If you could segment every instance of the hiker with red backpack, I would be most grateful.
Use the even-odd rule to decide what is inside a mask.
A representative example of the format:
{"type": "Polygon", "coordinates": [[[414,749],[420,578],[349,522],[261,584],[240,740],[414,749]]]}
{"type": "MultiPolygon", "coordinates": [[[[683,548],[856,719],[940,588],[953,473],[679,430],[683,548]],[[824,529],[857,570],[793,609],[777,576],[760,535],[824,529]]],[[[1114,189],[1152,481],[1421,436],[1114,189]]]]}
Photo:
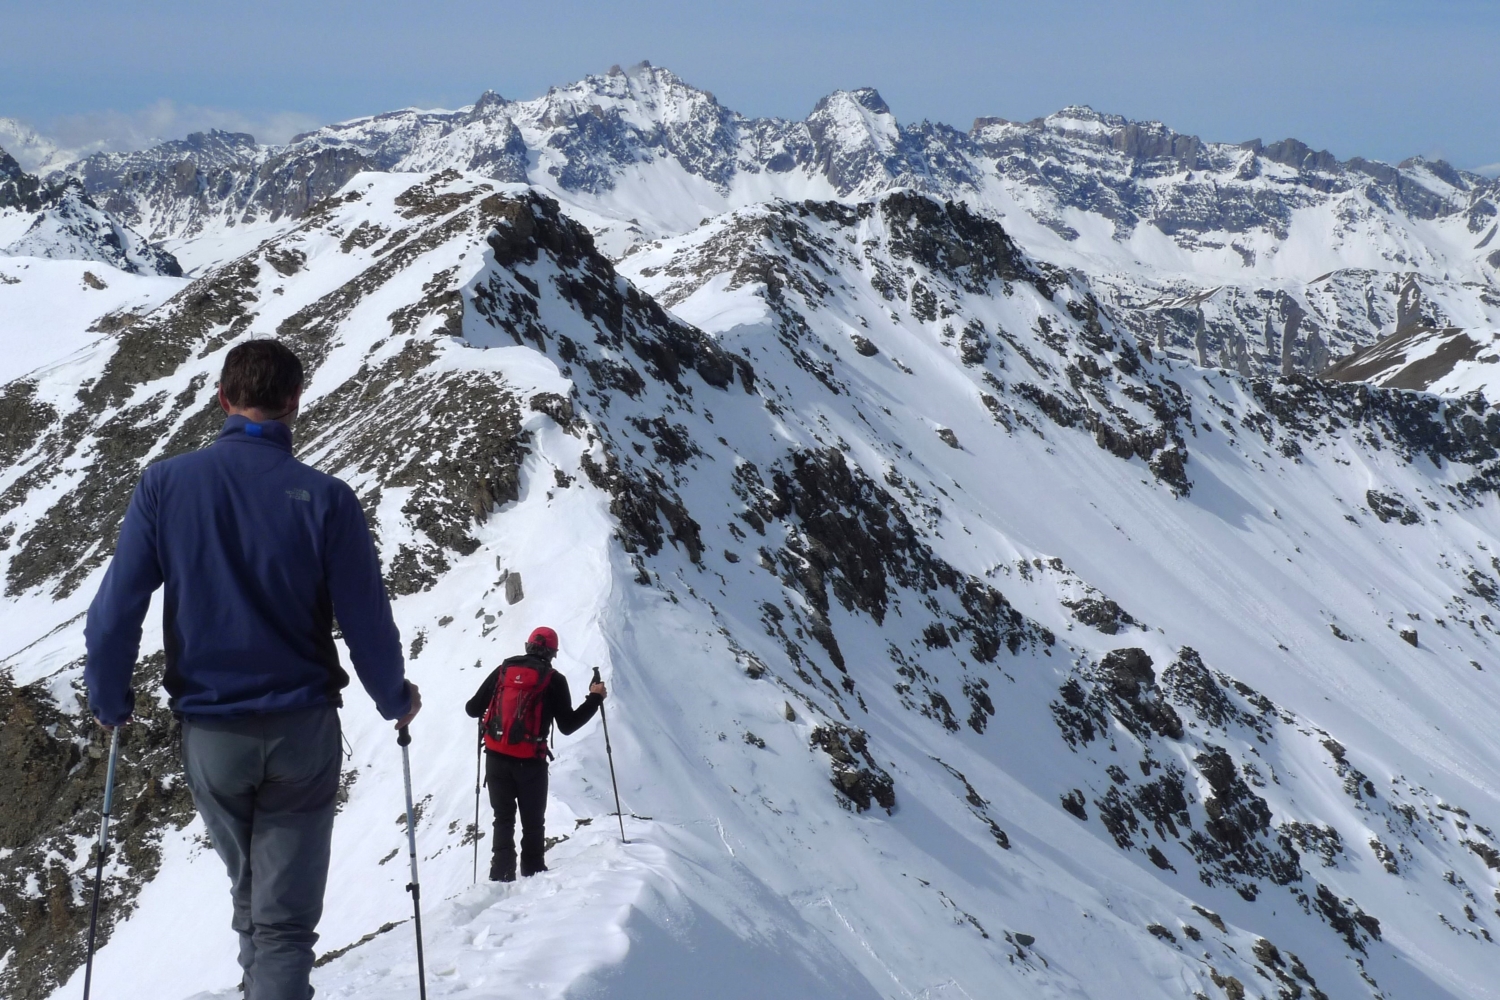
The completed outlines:
{"type": "Polygon", "coordinates": [[[560,645],[555,630],[544,626],[532,630],[523,654],[506,659],[487,678],[466,705],[467,715],[480,719],[490,799],[495,813],[491,881],[512,882],[518,875],[514,830],[518,808],[522,827],[520,874],[525,877],[546,870],[544,822],[548,784],[548,759],[553,756],[546,740],[553,723],[566,736],[585,725],[599,710],[607,694],[604,684],[595,680],[581,705],[573,709],[567,679],[551,666],[560,645]]]}

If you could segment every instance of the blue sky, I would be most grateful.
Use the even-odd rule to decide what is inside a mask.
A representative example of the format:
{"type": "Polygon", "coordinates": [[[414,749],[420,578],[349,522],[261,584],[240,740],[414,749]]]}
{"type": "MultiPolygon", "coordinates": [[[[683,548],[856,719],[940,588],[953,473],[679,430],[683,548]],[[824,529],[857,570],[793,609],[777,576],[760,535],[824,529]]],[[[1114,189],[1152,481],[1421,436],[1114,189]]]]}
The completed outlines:
{"type": "Polygon", "coordinates": [[[1339,155],[1398,160],[1413,154],[1439,155],[1470,169],[1500,162],[1500,0],[1321,0],[1214,3],[1059,0],[1030,2],[702,2],[543,2],[258,0],[238,3],[76,0],[0,0],[0,116],[16,116],[72,144],[102,136],[129,143],[132,136],[181,134],[208,124],[242,127],[274,140],[315,124],[405,106],[462,106],[488,88],[521,99],[592,72],[645,59],[666,66],[744,114],[803,117],[821,95],[838,88],[875,85],[903,122],[929,118],[966,128],[980,114],[1026,119],[1074,102],[1167,125],[1214,140],[1296,137],[1339,155]]]}

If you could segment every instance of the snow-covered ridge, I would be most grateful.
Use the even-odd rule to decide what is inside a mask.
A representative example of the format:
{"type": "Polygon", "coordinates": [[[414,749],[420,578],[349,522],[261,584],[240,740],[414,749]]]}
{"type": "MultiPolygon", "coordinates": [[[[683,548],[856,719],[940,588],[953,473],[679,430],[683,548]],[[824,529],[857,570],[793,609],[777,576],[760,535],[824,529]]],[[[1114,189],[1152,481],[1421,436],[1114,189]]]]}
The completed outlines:
{"type": "MultiPolygon", "coordinates": [[[[427,695],[414,749],[431,983],[451,995],[486,996],[524,982],[534,996],[691,992],[712,976],[727,996],[1493,997],[1493,864],[1500,863],[1493,727],[1500,569],[1493,562],[1500,417],[1487,404],[1306,378],[1247,379],[1172,362],[1115,321],[1088,280],[1029,254],[1008,228],[972,206],[900,191],[866,201],[781,200],[734,211],[612,264],[561,205],[530,188],[452,172],[362,174],[275,237],[202,274],[162,307],[113,316],[106,340],[1,388],[0,553],[4,686],[37,768],[0,770],[24,817],[0,862],[0,943],[7,996],[76,996],[89,809],[103,773],[75,699],[82,611],[143,465],[210,439],[217,424],[212,382],[225,350],[245,336],[279,336],[299,349],[313,372],[298,437],[302,457],[352,482],[375,525],[414,677],[427,695]],[[489,665],[542,621],[560,628],[570,681],[604,668],[630,846],[616,843],[602,742],[595,727],[566,742],[553,775],[553,872],[510,888],[470,887],[472,731],[456,712],[489,665]]],[[[167,713],[148,699],[128,752],[100,978],[145,998],[229,988],[235,975],[220,873],[174,781],[167,713]],[[142,962],[168,936],[181,960],[142,962]]],[[[415,963],[402,887],[399,765],[388,729],[355,692],[343,716],[353,750],[316,986],[324,996],[409,996],[415,963]]]]}
{"type": "Polygon", "coordinates": [[[95,204],[76,179],[48,183],[25,171],[4,149],[0,149],[0,255],[55,260],[77,260],[97,262],[130,274],[181,276],[181,267],[171,254],[154,246],[95,204]]]}

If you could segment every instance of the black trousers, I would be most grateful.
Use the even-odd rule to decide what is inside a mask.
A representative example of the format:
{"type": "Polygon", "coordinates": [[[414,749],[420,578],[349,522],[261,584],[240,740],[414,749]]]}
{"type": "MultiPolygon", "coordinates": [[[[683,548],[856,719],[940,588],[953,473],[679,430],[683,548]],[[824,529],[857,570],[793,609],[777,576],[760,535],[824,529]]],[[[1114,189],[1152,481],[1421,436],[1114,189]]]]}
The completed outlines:
{"type": "Polygon", "coordinates": [[[520,874],[527,875],[545,869],[545,837],[544,824],[548,787],[548,767],[545,758],[522,759],[486,750],[486,773],[490,799],[494,812],[493,866],[499,872],[514,871],[516,867],[515,825],[518,808],[522,827],[520,859],[520,874]]]}

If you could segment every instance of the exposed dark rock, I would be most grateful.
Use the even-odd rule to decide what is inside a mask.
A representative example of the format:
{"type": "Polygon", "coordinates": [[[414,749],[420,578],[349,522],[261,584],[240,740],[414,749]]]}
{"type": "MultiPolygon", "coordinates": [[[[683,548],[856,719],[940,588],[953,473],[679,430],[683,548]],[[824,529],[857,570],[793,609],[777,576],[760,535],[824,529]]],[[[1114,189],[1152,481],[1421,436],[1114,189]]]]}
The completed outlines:
{"type": "Polygon", "coordinates": [[[1191,707],[1197,716],[1212,726],[1224,726],[1228,721],[1236,719],[1240,714],[1222,688],[1204,664],[1198,653],[1189,647],[1179,649],[1178,656],[1162,675],[1163,686],[1172,698],[1191,707]]]}
{"type": "Polygon", "coordinates": [[[637,431],[652,440],[655,456],[658,460],[677,466],[685,464],[691,459],[702,455],[702,451],[694,444],[686,427],[680,424],[669,423],[664,417],[649,418],[631,418],[631,422],[637,431]]]}
{"type": "Polygon", "coordinates": [[[634,467],[622,468],[614,452],[607,452],[602,466],[586,453],[581,458],[581,465],[591,484],[611,494],[610,512],[619,522],[618,533],[626,552],[640,552],[647,556],[655,556],[667,541],[684,548],[694,562],[700,562],[703,549],[699,526],[660,475],[653,469],[639,470],[634,467]],[[662,521],[666,522],[669,530],[663,531],[662,521]]]}
{"type": "Polygon", "coordinates": [[[1341,899],[1324,884],[1319,883],[1313,899],[1313,905],[1335,931],[1341,935],[1351,950],[1366,953],[1365,942],[1370,939],[1381,940],[1380,924],[1377,919],[1367,914],[1351,899],[1341,899]]]}
{"type": "Polygon", "coordinates": [[[1117,719],[1139,737],[1144,738],[1148,731],[1173,739],[1180,739],[1183,734],[1182,722],[1174,709],[1163,698],[1157,686],[1151,658],[1141,649],[1129,648],[1109,652],[1099,663],[1095,675],[1106,692],[1117,719]]]}
{"type": "Polygon", "coordinates": [[[1336,774],[1344,779],[1344,791],[1357,801],[1377,798],[1375,787],[1365,774],[1356,768],[1348,761],[1346,749],[1336,740],[1327,736],[1322,742],[1323,747],[1328,751],[1334,762],[1336,774]]]}
{"type": "MultiPolygon", "coordinates": [[[[0,673],[0,756],[8,765],[0,770],[0,795],[8,805],[0,819],[0,948],[10,956],[0,974],[0,993],[18,1000],[43,1000],[82,964],[89,913],[87,887],[92,875],[92,849],[78,850],[96,839],[109,740],[86,713],[53,703],[43,682],[18,688],[0,673]],[[38,895],[27,886],[34,879],[42,894],[38,895]]],[[[123,729],[107,870],[100,913],[100,942],[107,941],[116,925],[133,911],[137,895],[159,868],[161,835],[168,826],[182,827],[193,817],[193,806],[181,774],[175,721],[151,693],[159,683],[164,660],[160,653],[146,659],[137,673],[137,707],[134,721],[123,729]]]]}
{"type": "Polygon", "coordinates": [[[986,361],[990,348],[990,340],[982,322],[974,320],[967,324],[959,337],[958,343],[960,358],[965,365],[978,365],[986,361]]]}
{"type": "MultiPolygon", "coordinates": [[[[946,644],[968,638],[970,653],[981,662],[993,662],[1002,647],[1016,653],[1023,645],[1052,644],[1052,635],[1024,618],[1000,593],[981,580],[964,576],[936,555],[917,533],[894,498],[835,449],[794,452],[788,465],[775,469],[768,489],[753,465],[742,464],[735,469],[736,490],[746,502],[745,521],[756,527],[783,520],[789,528],[780,560],[786,582],[803,593],[814,613],[813,632],[838,665],[842,663],[828,626],[829,591],[846,610],[865,612],[879,625],[885,618],[895,587],[931,594],[942,589],[956,598],[959,609],[944,610],[931,640],[941,633],[946,644]]],[[[935,713],[947,726],[953,717],[945,695],[929,687],[922,711],[935,713]]]]}
{"type": "MultiPolygon", "coordinates": [[[[60,597],[72,592],[92,570],[108,558],[141,468],[140,462],[167,436],[171,447],[181,440],[167,434],[193,400],[201,383],[171,400],[164,392],[118,413],[94,428],[93,447],[86,453],[91,471],[57,501],[19,538],[19,548],[7,569],[7,595],[16,594],[59,576],[55,593],[60,597]]],[[[85,429],[88,410],[73,413],[65,422],[53,458],[54,463],[74,454],[85,429]]],[[[38,469],[54,473],[57,467],[49,462],[38,469]]],[[[171,457],[176,451],[164,450],[158,457],[171,457]]]]}
{"type": "Polygon", "coordinates": [[[810,737],[810,745],[823,751],[830,757],[833,787],[855,811],[864,812],[877,803],[889,813],[894,810],[896,803],[894,783],[889,774],[876,763],[868,748],[867,735],[862,731],[835,722],[816,727],[810,737]]]}
{"type": "Polygon", "coordinates": [[[887,196],[880,203],[880,210],[889,228],[892,253],[899,259],[909,259],[975,293],[985,294],[993,281],[1023,281],[1036,285],[1046,298],[1052,298],[1048,280],[1034,268],[998,222],[972,213],[962,203],[936,201],[923,195],[902,192],[887,196]]]}
{"type": "Polygon", "coordinates": [[[1283,823],[1279,828],[1280,833],[1291,840],[1303,854],[1312,853],[1319,856],[1324,867],[1335,867],[1338,863],[1338,858],[1344,851],[1343,843],[1339,832],[1330,825],[1321,826],[1294,821],[1283,823]]]}
{"type": "Polygon", "coordinates": [[[1063,601],[1063,606],[1069,608],[1076,620],[1108,635],[1117,634],[1122,627],[1137,625],[1137,621],[1114,601],[1108,598],[1094,598],[1090,597],[1074,601],[1063,601]]]}
{"type": "Polygon", "coordinates": [[[1184,774],[1179,768],[1168,764],[1160,777],[1132,788],[1113,784],[1102,797],[1093,801],[1106,828],[1121,849],[1136,847],[1133,837],[1142,829],[1139,817],[1143,817],[1150,828],[1164,841],[1169,835],[1175,840],[1183,835],[1182,831],[1191,828],[1191,820],[1185,795],[1184,774]]]}
{"type": "Polygon", "coordinates": [[[1227,933],[1227,928],[1221,916],[1214,912],[1206,909],[1198,905],[1194,904],[1191,908],[1203,917],[1221,933],[1227,933]]]}
{"type": "Polygon", "coordinates": [[[1422,519],[1420,514],[1405,503],[1404,499],[1392,494],[1387,494],[1371,489],[1366,492],[1366,500],[1370,509],[1382,523],[1388,523],[1394,520],[1406,525],[1421,523],[1422,519]]]}
{"type": "Polygon", "coordinates": [[[1466,839],[1461,842],[1472,852],[1482,859],[1489,870],[1500,870],[1500,851],[1488,844],[1466,839]]]}
{"type": "Polygon", "coordinates": [[[1216,986],[1224,990],[1227,1000],[1245,1000],[1246,994],[1244,986],[1237,977],[1222,975],[1210,966],[1210,977],[1216,986]]]}
{"type": "Polygon", "coordinates": [[[293,247],[281,246],[275,246],[267,249],[264,256],[267,263],[278,273],[284,277],[289,277],[299,272],[305,265],[307,256],[304,252],[293,247]]]}
{"type": "Polygon", "coordinates": [[[1470,499],[1500,490],[1500,412],[1486,408],[1475,399],[1449,400],[1425,394],[1376,388],[1362,383],[1342,384],[1295,376],[1274,380],[1255,380],[1250,384],[1258,402],[1279,428],[1280,434],[1308,441],[1346,428],[1359,435],[1373,434],[1407,464],[1422,455],[1439,465],[1445,461],[1472,467],[1472,475],[1449,488],[1455,496],[1470,499]]]}
{"type": "Polygon", "coordinates": [[[1196,756],[1194,762],[1213,793],[1202,802],[1208,818],[1203,832],[1196,831],[1189,836],[1188,843],[1200,864],[1200,879],[1210,885],[1220,881],[1231,883],[1246,899],[1254,899],[1259,890],[1248,878],[1263,877],[1279,885],[1301,881],[1302,874],[1297,855],[1289,838],[1282,836],[1274,847],[1266,840],[1271,816],[1269,806],[1246,785],[1233,760],[1223,748],[1208,744],[1205,752],[1196,756]]]}
{"type": "Polygon", "coordinates": [[[572,402],[563,396],[553,393],[539,393],[531,397],[528,406],[534,411],[547,414],[561,427],[570,433],[577,434],[581,425],[572,402]]]}
{"type": "Polygon", "coordinates": [[[36,382],[19,380],[0,387],[0,466],[9,466],[34,446],[46,429],[58,419],[57,410],[50,405],[36,400],[36,382]]]}
{"type": "Polygon", "coordinates": [[[963,785],[965,793],[965,800],[974,815],[987,825],[998,846],[1007,850],[1011,848],[1008,836],[988,813],[989,802],[982,797],[969,781],[964,774],[941,759],[932,758],[963,785]]]}
{"type": "Polygon", "coordinates": [[[1091,742],[1107,725],[1102,712],[1096,704],[1092,704],[1077,678],[1069,678],[1059,689],[1063,701],[1051,703],[1051,710],[1065,740],[1076,750],[1079,745],[1091,742]]]}
{"type": "Polygon", "coordinates": [[[25,212],[38,212],[56,196],[56,189],[43,184],[40,178],[24,171],[16,160],[4,150],[0,150],[0,209],[15,209],[25,212]]]}
{"type": "Polygon", "coordinates": [[[428,370],[434,355],[416,342],[377,368],[361,368],[353,378],[321,398],[300,417],[297,432],[301,448],[325,451],[322,467],[330,471],[371,477],[380,489],[411,488],[402,510],[426,542],[387,556],[388,584],[395,595],[425,590],[450,565],[448,553],[467,556],[479,546],[471,531],[503,504],[519,499],[521,463],[527,453],[527,440],[521,431],[519,402],[499,376],[483,371],[428,370]]]}
{"type": "Polygon", "coordinates": [[[168,303],[143,321],[126,327],[118,336],[119,345],[100,379],[81,396],[93,412],[123,402],[138,385],[166,376],[177,369],[214,333],[223,341],[241,335],[249,325],[257,298],[255,288],[260,269],[253,259],[246,258],[205,275],[174,296],[168,303]]]}

